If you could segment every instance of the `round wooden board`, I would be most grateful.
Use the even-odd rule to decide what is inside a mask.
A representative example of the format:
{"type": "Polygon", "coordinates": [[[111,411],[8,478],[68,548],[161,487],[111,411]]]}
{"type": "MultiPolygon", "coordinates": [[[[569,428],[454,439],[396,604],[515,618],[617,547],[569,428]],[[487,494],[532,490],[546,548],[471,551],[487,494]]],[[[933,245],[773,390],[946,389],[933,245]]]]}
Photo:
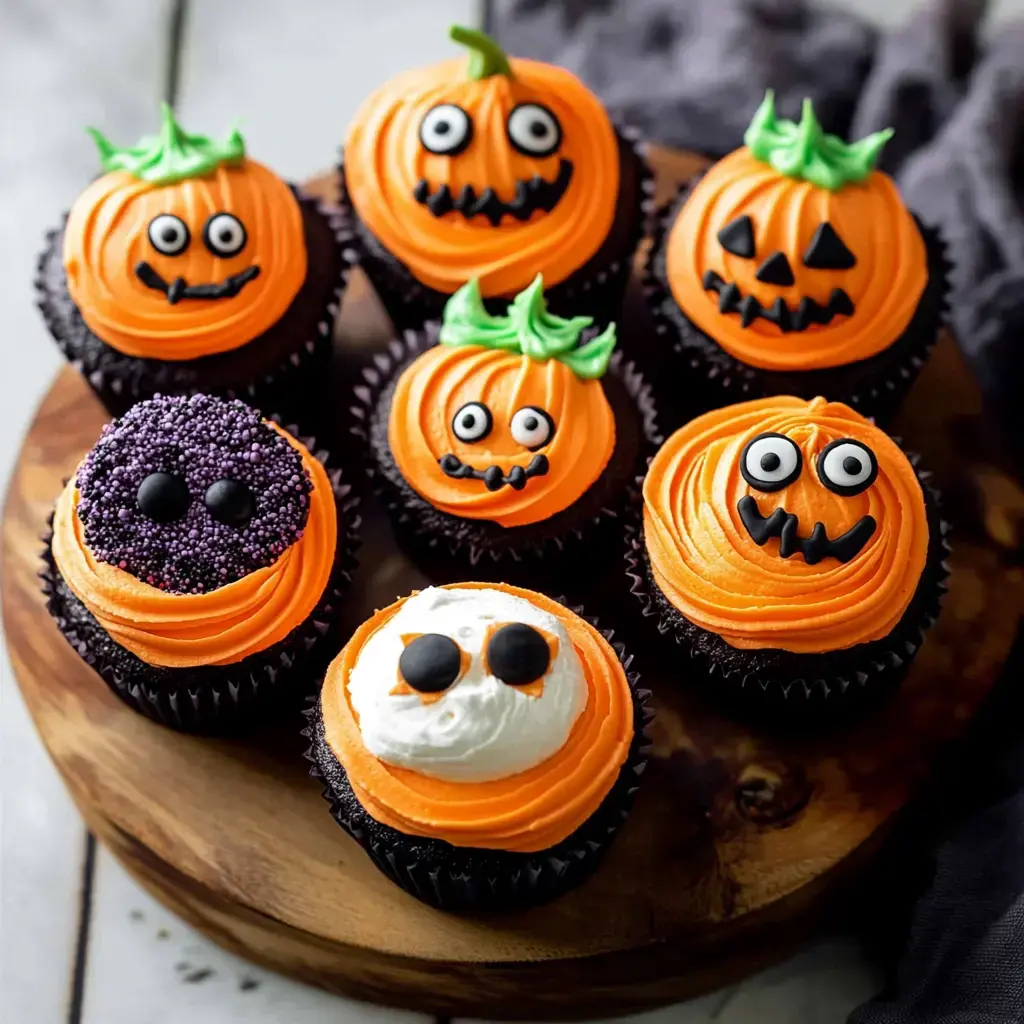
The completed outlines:
{"type": "MultiPolygon", "coordinates": [[[[728,721],[674,682],[672,666],[633,641],[646,682],[655,690],[654,752],[634,813],[593,879],[547,907],[494,917],[456,917],[427,908],[389,883],[333,822],[301,756],[304,745],[294,721],[247,741],[217,741],[179,735],[146,721],[123,705],[63,641],[46,612],[36,576],[43,532],[52,501],[107,417],[84,383],[68,368],[58,376],[29,431],[11,484],[3,525],[2,598],[10,657],[37,728],[90,827],[132,874],[167,905],[219,943],[247,957],[331,990],[375,1001],[446,1014],[544,1019],[601,1017],[689,997],[734,979],[783,955],[834,911],[890,822],[928,770],[937,747],[959,735],[997,676],[1021,613],[1021,576],[1000,547],[1016,544],[1022,495],[995,463],[975,388],[952,340],[946,336],[920,379],[895,429],[936,468],[958,530],[946,606],[899,694],[866,720],[816,738],[785,738],[728,721]]],[[[352,626],[379,605],[426,582],[395,548],[385,522],[370,500],[365,509],[367,543],[345,619],[352,626]]],[[[387,336],[386,322],[360,276],[346,295],[339,335],[340,381],[387,336]]],[[[692,156],[656,154],[661,193],[699,164],[692,156]]],[[[622,347],[641,352],[643,324],[634,311],[622,347]]],[[[622,569],[613,563],[601,587],[619,586],[622,569]]],[[[312,184],[327,195],[329,179],[312,184]]]]}

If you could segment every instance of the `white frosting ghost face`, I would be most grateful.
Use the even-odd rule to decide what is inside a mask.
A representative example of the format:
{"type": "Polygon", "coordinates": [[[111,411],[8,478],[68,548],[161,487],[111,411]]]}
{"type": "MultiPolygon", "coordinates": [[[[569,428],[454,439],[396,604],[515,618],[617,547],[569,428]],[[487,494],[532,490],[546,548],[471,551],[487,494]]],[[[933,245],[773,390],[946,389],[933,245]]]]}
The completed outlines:
{"type": "MultiPolygon", "coordinates": [[[[514,775],[545,761],[564,745],[587,702],[587,684],[580,660],[560,620],[520,597],[490,589],[427,589],[408,599],[398,612],[364,644],[347,682],[352,709],[356,712],[364,745],[378,760],[451,782],[482,782],[514,775]],[[556,650],[539,680],[513,685],[493,673],[512,674],[492,642],[504,624],[525,624],[538,632],[556,650]],[[452,640],[458,647],[457,653],[434,636],[434,644],[460,662],[457,679],[441,690],[419,692],[403,681],[398,664],[414,637],[431,634],[452,640]]],[[[538,636],[527,636],[533,643],[537,655],[538,636]]]]}

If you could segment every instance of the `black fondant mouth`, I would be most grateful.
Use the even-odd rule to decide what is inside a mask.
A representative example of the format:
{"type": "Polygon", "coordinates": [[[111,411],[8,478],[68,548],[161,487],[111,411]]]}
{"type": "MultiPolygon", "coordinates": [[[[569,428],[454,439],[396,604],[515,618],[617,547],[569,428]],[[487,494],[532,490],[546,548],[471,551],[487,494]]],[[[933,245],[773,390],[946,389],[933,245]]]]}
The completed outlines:
{"type": "Polygon", "coordinates": [[[258,265],[253,265],[221,282],[195,285],[188,285],[181,276],[168,283],[147,261],[140,261],[134,268],[136,276],[144,285],[165,295],[169,304],[173,305],[182,299],[212,299],[231,298],[237,295],[247,283],[259,276],[261,269],[258,265]]]}
{"type": "Polygon", "coordinates": [[[446,475],[455,479],[477,479],[483,481],[488,490],[495,491],[506,485],[516,490],[522,490],[530,478],[546,475],[549,470],[549,461],[545,455],[537,453],[525,468],[517,465],[513,466],[507,477],[499,466],[493,465],[484,470],[477,469],[462,462],[456,455],[450,453],[443,456],[439,461],[440,467],[446,475]]]}
{"type": "Polygon", "coordinates": [[[715,270],[707,270],[702,282],[704,288],[717,294],[719,299],[719,311],[724,314],[733,313],[739,314],[742,327],[748,327],[758,317],[776,325],[783,333],[801,331],[814,324],[826,326],[837,316],[852,316],[855,311],[854,302],[842,288],[833,289],[825,306],[810,297],[802,298],[796,310],[791,309],[782,297],[778,297],[770,307],[763,307],[754,295],[744,296],[735,283],[727,283],[715,270]]]}
{"type": "Polygon", "coordinates": [[[529,179],[521,179],[517,182],[515,198],[507,202],[499,198],[492,188],[488,187],[478,194],[472,185],[466,184],[454,199],[447,184],[441,184],[433,193],[426,179],[421,179],[414,188],[413,195],[416,201],[426,206],[435,217],[441,217],[452,211],[459,212],[467,219],[483,214],[496,227],[506,214],[525,222],[537,209],[549,213],[558,203],[570,184],[573,168],[571,161],[561,158],[557,177],[550,182],[537,175],[529,179]]]}
{"type": "Polygon", "coordinates": [[[842,563],[848,562],[860,552],[874,533],[877,525],[875,519],[869,515],[865,515],[850,529],[835,539],[829,539],[824,526],[820,521],[815,524],[810,537],[802,538],[798,536],[799,518],[778,507],[766,518],[761,515],[755,499],[747,494],[739,500],[737,507],[742,521],[748,533],[757,545],[763,546],[771,536],[780,538],[779,555],[785,559],[796,553],[802,553],[807,564],[813,565],[828,557],[833,557],[842,563]]]}

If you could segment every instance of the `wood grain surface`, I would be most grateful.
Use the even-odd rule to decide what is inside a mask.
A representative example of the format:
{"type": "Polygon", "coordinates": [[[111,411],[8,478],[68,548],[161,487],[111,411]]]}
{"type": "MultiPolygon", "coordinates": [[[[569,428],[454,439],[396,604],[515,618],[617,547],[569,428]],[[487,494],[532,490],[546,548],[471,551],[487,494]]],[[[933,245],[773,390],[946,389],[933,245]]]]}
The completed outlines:
{"type": "MultiPolygon", "coordinates": [[[[936,469],[955,527],[950,594],[900,693],[866,719],[820,735],[786,736],[729,721],[680,684],[681,668],[648,645],[625,605],[609,603],[633,649],[655,697],[654,752],[634,813],[593,879],[548,907],[493,917],[456,917],[427,908],[389,883],[333,822],[303,761],[298,719],[248,740],[214,741],[179,735],[148,722],[122,704],[64,642],[46,612],[36,576],[45,520],[63,480],[94,441],[106,415],[70,368],[58,375],[26,438],[7,500],[3,525],[2,598],[10,657],[37,728],[90,827],[137,878],[161,900],[225,947],[307,981],[357,997],[439,1013],[493,1017],[582,1018],[614,1014],[695,995],[781,957],[822,922],[832,922],[886,828],[923,778],[939,747],[961,734],[998,674],[1023,608],[1019,556],[1024,496],[1003,470],[980,413],[980,399],[952,339],[946,336],[916,385],[894,430],[936,469]]],[[[353,626],[379,605],[427,581],[396,548],[382,515],[369,499],[365,507],[366,547],[344,620],[353,626]]],[[[347,293],[338,331],[338,374],[329,386],[340,389],[387,336],[387,323],[358,274],[347,293]]],[[[662,193],[699,165],[695,157],[656,154],[662,193]]],[[[614,558],[599,582],[576,581],[587,596],[622,586],[621,568],[614,558]]],[[[644,331],[633,306],[623,348],[644,331]]],[[[346,401],[341,391],[333,398],[340,423],[346,401]]],[[[325,177],[311,186],[328,196],[332,182],[325,177]]]]}

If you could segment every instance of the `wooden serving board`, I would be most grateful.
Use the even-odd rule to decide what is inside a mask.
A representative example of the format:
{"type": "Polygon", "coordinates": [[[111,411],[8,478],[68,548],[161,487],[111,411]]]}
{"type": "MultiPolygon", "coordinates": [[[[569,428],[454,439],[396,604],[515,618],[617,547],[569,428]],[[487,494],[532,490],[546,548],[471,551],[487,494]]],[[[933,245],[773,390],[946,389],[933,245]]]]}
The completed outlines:
{"type": "MultiPolygon", "coordinates": [[[[1021,574],[1013,556],[1019,549],[1024,496],[1000,468],[980,414],[980,398],[952,340],[945,336],[916,385],[895,430],[935,468],[956,527],[950,593],[906,684],[890,702],[857,724],[816,737],[787,738],[727,720],[679,683],[686,672],[646,643],[625,602],[619,615],[655,697],[654,752],[633,814],[592,880],[549,906],[506,915],[457,917],[428,908],[389,883],[334,823],[303,761],[298,719],[249,740],[217,741],[177,735],[130,712],[68,647],[47,614],[38,584],[40,538],[53,500],[106,418],[87,386],[68,368],[57,377],[28,432],[10,488],[3,520],[2,598],[10,656],[36,726],[89,826],[137,879],[190,923],[235,952],[325,988],[375,1001],[446,1014],[544,1019],[602,1017],[697,995],[780,957],[838,910],[889,824],[925,775],[938,747],[960,735],[999,673],[1022,610],[1021,574]]],[[[352,627],[375,608],[427,582],[396,548],[381,511],[366,501],[364,556],[344,618],[352,627]]],[[[351,379],[354,365],[387,339],[387,324],[358,274],[347,293],[338,334],[339,381],[351,379]]],[[[661,193],[700,164],[695,157],[656,153],[661,193]]],[[[598,584],[578,582],[588,598],[622,587],[621,565],[615,556],[598,584]]],[[[642,353],[644,323],[635,308],[626,314],[623,349],[642,353]]],[[[312,184],[328,195],[329,178],[312,184]]]]}

